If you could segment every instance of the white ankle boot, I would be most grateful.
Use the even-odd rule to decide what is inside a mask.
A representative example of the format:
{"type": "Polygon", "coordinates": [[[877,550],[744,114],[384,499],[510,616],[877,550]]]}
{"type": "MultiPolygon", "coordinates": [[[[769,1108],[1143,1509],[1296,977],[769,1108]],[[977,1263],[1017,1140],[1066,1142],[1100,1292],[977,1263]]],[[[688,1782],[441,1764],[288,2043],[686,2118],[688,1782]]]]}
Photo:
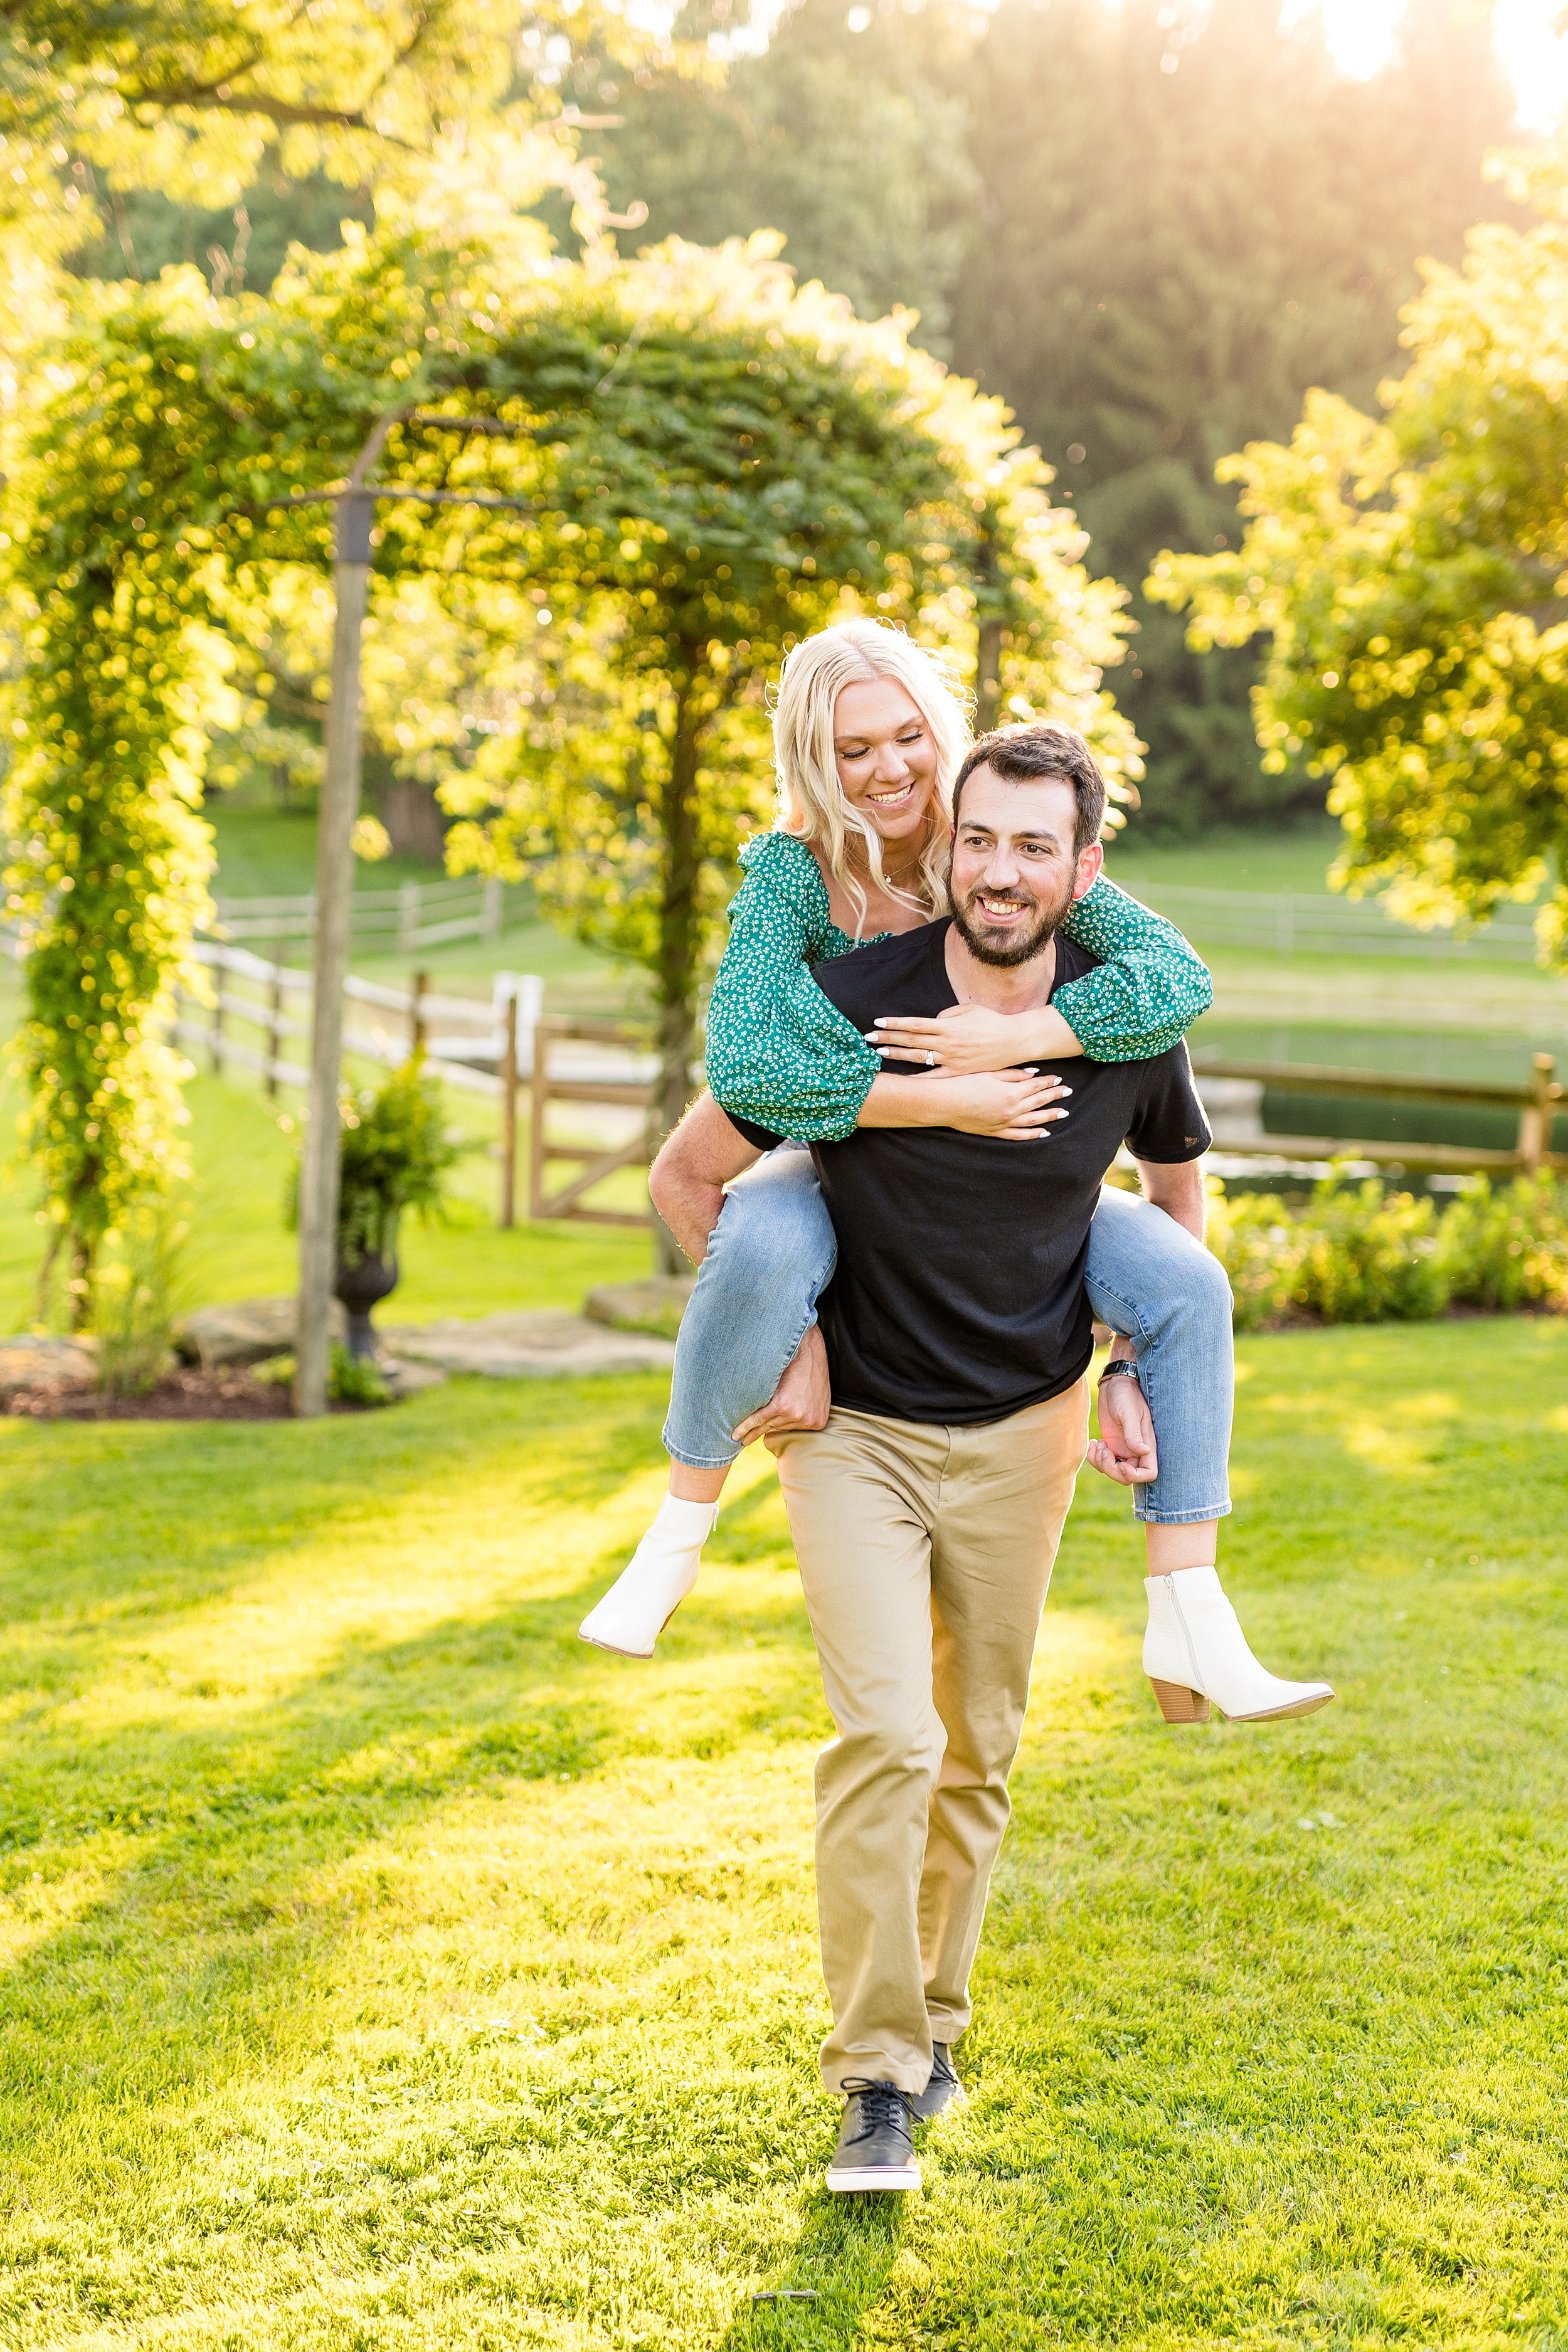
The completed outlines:
{"type": "Polygon", "coordinates": [[[1309,1714],[1331,1702],[1335,1695],[1327,1682],[1289,1682],[1270,1675],[1254,1657],[1214,1566],[1201,1566],[1144,1580],[1150,1611],[1142,1659],[1165,1720],[1173,1724],[1207,1721],[1211,1700],[1230,1719],[1246,1721],[1309,1714]]]}
{"type": "Polygon", "coordinates": [[[697,1583],[702,1545],[717,1522],[719,1505],[683,1500],[667,1493],[653,1521],[619,1579],[578,1627],[580,1637],[604,1649],[632,1657],[650,1657],[663,1626],[697,1583]]]}

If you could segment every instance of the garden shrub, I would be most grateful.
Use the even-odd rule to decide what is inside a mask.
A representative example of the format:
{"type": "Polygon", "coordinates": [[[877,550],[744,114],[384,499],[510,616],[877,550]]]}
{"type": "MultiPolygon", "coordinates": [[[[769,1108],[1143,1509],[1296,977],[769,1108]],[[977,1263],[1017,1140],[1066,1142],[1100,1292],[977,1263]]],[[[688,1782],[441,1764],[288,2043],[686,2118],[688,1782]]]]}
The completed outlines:
{"type": "Polygon", "coordinates": [[[1209,1180],[1208,1244],[1226,1269],[1235,1296],[1237,1328],[1254,1329],[1300,1312],[1333,1323],[1432,1318],[1442,1314],[1451,1300],[1493,1310],[1541,1305],[1568,1311],[1568,1187],[1549,1175],[1520,1177],[1500,1189],[1479,1174],[1466,1180],[1458,1197],[1439,1213],[1434,1202],[1387,1189],[1377,1178],[1352,1185],[1337,1173],[1318,1185],[1309,1204],[1298,1212],[1278,1194],[1226,1193],[1217,1180],[1209,1180]]]}
{"type": "Polygon", "coordinates": [[[1233,1292],[1235,1327],[1239,1330],[1252,1329],[1284,1318],[1295,1304],[1304,1244],[1301,1229],[1285,1202],[1276,1194],[1242,1192],[1227,1197],[1217,1179],[1209,1179],[1207,1244],[1226,1270],[1233,1292]]]}
{"type": "Polygon", "coordinates": [[[1448,1302],[1448,1286],[1438,1261],[1436,1203],[1402,1192],[1389,1193],[1375,1177],[1352,1187],[1336,1174],[1321,1181],[1301,1222],[1307,1239],[1296,1295],[1299,1305],[1331,1322],[1428,1319],[1443,1313],[1448,1302]]]}
{"type": "Polygon", "coordinates": [[[1487,1309],[1514,1309],[1531,1304],[1568,1307],[1568,1199],[1557,1180],[1546,1175],[1518,1177],[1505,1188],[1494,1189],[1484,1176],[1468,1177],[1440,1223],[1439,1257],[1454,1300],[1487,1309]]]}

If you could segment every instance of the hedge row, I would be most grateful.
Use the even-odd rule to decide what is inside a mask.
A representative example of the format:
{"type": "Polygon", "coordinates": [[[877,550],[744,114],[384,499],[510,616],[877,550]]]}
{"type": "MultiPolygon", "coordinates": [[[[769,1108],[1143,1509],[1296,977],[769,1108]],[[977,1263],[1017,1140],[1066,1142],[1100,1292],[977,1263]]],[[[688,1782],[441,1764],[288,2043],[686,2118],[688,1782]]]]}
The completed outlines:
{"type": "Polygon", "coordinates": [[[1321,1181],[1305,1208],[1292,1208],[1279,1195],[1247,1192],[1227,1196],[1218,1180],[1210,1180],[1208,1243],[1226,1268],[1235,1295],[1237,1328],[1250,1329],[1303,1313],[1338,1323],[1433,1318],[1456,1303],[1495,1311],[1531,1307],[1568,1310],[1568,1187],[1543,1174],[1495,1187],[1482,1175],[1465,1179],[1458,1193],[1443,1208],[1372,1179],[1355,1184],[1337,1176],[1321,1181]]]}

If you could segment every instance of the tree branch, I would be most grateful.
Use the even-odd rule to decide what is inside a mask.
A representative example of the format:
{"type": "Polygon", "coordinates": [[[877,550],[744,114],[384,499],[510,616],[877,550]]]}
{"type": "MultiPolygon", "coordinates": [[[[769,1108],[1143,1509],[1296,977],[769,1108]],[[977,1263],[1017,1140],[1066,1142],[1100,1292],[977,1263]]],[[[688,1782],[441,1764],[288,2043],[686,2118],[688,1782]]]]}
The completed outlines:
{"type": "Polygon", "coordinates": [[[363,111],[320,107],[282,100],[258,94],[230,92],[226,97],[219,94],[226,84],[210,89],[195,84],[123,91],[126,106],[181,107],[229,112],[237,115],[258,115],[286,127],[332,127],[360,131],[411,153],[420,152],[414,143],[368,122],[363,111]]]}

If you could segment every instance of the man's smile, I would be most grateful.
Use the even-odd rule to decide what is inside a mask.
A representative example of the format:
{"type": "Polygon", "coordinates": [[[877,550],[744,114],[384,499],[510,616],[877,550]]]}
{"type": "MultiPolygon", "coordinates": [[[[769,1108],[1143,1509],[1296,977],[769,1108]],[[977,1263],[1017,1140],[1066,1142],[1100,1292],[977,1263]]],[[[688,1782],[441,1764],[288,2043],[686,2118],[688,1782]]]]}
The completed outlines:
{"type": "Polygon", "coordinates": [[[1033,908],[1030,900],[1000,893],[980,891],[973,894],[970,903],[989,920],[995,923],[1008,923],[1028,914],[1033,908]]]}

